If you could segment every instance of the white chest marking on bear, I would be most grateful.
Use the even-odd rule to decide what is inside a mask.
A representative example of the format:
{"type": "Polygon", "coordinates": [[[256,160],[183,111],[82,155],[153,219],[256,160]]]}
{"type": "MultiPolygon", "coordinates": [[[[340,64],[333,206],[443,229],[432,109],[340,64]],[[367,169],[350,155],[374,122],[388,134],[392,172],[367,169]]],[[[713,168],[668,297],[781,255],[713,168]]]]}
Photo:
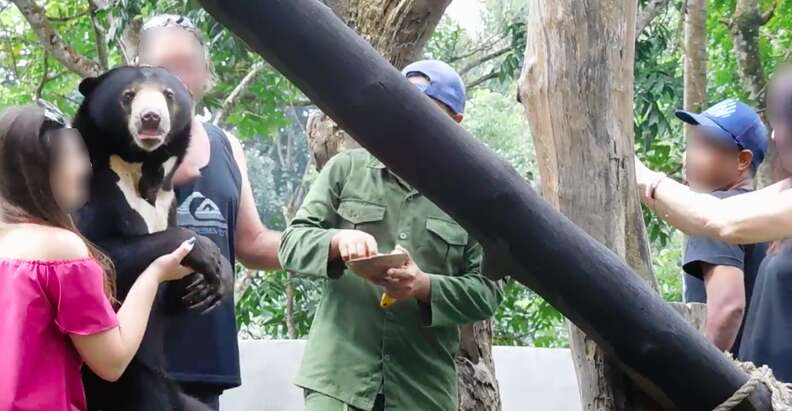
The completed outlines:
{"type": "MultiPolygon", "coordinates": [[[[138,192],[138,186],[142,173],[142,163],[128,163],[116,155],[111,155],[110,160],[110,168],[119,178],[117,185],[123,194],[129,206],[141,216],[145,223],[149,233],[153,233],[165,230],[168,225],[169,212],[175,198],[173,190],[160,190],[157,195],[154,206],[145,200],[138,192]]],[[[163,164],[165,176],[172,170],[177,159],[173,156],[163,164]]]]}

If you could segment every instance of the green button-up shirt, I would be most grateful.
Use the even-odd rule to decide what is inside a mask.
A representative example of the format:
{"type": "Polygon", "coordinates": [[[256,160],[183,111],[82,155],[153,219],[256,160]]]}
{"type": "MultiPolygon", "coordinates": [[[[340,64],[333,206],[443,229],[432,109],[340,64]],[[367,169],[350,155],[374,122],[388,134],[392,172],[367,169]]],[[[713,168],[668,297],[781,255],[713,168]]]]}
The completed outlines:
{"type": "Polygon", "coordinates": [[[444,212],[386,168],[365,150],[358,149],[339,153],[327,164],[311,187],[300,210],[283,235],[279,255],[283,267],[293,272],[326,277],[323,296],[314,318],[300,371],[296,381],[297,385],[338,399],[356,408],[367,410],[372,408],[377,394],[381,389],[386,399],[386,409],[417,411],[457,411],[457,381],[454,358],[459,346],[458,325],[492,317],[502,298],[500,285],[480,275],[481,246],[444,212]],[[340,229],[355,229],[371,233],[376,239],[381,253],[389,253],[398,244],[407,249],[416,263],[431,278],[431,302],[427,304],[412,300],[399,301],[387,309],[380,308],[379,302],[383,289],[344,269],[338,261],[328,262],[331,238],[340,229]]]}

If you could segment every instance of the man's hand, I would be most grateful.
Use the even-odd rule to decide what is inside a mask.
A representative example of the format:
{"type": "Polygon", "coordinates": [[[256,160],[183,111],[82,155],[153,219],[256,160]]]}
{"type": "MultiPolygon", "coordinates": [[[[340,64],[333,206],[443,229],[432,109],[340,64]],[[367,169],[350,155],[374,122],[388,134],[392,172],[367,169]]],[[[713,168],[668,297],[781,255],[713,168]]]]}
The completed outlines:
{"type": "Polygon", "coordinates": [[[407,250],[400,246],[397,246],[395,251],[402,252],[407,254],[407,261],[403,267],[399,268],[392,268],[387,271],[383,285],[388,295],[398,300],[411,298],[415,298],[423,302],[429,302],[431,297],[431,284],[429,276],[425,273],[417,266],[407,250]]]}
{"type": "Polygon", "coordinates": [[[330,258],[335,259],[340,258],[345,262],[356,259],[370,257],[378,255],[378,246],[375,238],[369,234],[365,232],[357,230],[341,230],[333,236],[331,240],[330,253],[330,258]]]}
{"type": "Polygon", "coordinates": [[[653,192],[661,180],[665,178],[665,174],[656,172],[653,171],[644,165],[636,155],[634,158],[636,173],[636,179],[638,188],[643,201],[647,201],[651,199],[653,195],[653,192]]]}

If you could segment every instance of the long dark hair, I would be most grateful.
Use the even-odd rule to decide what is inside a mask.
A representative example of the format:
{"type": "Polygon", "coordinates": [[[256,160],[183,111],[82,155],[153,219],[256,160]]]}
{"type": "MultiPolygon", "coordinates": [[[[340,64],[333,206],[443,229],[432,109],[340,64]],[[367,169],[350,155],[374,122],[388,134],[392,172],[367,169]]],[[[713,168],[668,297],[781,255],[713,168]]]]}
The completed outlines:
{"type": "Polygon", "coordinates": [[[51,118],[43,108],[35,105],[12,107],[0,112],[0,220],[7,223],[30,223],[62,228],[73,232],[80,236],[88,247],[91,255],[105,271],[104,289],[106,294],[111,301],[115,301],[115,276],[111,260],[94,245],[80,234],[68,212],[62,209],[58,204],[51,186],[51,177],[52,169],[59,159],[61,145],[68,133],[78,133],[76,129],[66,128],[65,124],[51,118]]]}

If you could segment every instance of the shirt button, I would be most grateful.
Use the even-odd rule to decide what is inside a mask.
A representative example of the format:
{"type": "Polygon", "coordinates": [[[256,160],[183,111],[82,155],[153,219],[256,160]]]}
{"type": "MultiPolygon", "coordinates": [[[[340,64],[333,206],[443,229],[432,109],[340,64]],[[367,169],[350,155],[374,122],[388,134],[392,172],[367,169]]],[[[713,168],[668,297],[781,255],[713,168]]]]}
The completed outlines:
{"type": "Polygon", "coordinates": [[[399,238],[402,240],[408,239],[406,238],[408,237],[407,233],[402,232],[402,233],[399,234],[399,238]]]}
{"type": "Polygon", "coordinates": [[[390,355],[387,354],[383,356],[383,360],[386,362],[390,361],[390,355]]]}

